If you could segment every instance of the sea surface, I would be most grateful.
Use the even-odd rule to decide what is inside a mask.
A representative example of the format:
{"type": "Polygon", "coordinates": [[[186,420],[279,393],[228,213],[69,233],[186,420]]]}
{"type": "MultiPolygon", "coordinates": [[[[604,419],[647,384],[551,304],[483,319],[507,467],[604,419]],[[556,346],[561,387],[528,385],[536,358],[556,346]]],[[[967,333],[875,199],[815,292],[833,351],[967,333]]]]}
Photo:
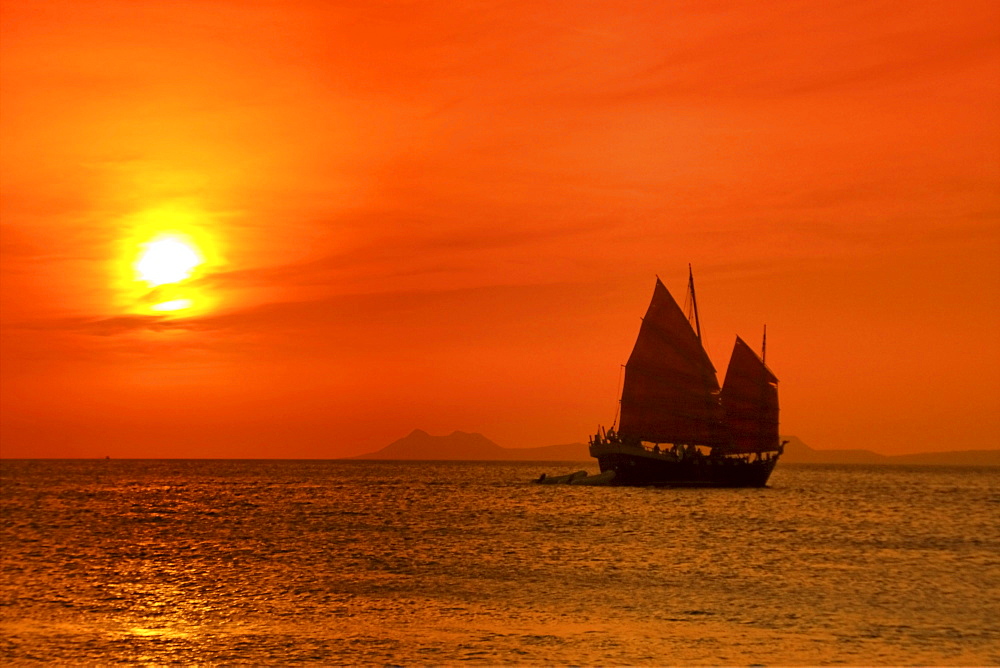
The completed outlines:
{"type": "Polygon", "coordinates": [[[530,483],[541,473],[558,474],[585,468],[579,464],[161,460],[0,461],[0,663],[9,664],[331,664],[798,665],[802,664],[1000,665],[1000,468],[778,465],[767,489],[729,490],[543,486],[530,483]]]}

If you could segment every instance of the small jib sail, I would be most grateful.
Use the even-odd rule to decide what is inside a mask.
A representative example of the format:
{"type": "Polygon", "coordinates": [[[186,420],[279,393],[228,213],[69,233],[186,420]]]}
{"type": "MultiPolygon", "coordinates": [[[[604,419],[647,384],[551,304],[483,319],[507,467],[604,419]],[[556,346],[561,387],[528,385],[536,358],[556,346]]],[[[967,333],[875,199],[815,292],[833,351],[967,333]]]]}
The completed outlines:
{"type": "Polygon", "coordinates": [[[726,453],[755,453],[779,450],[777,377],[765,366],[763,361],[741,338],[737,337],[726,375],[721,394],[722,405],[725,412],[725,423],[731,439],[729,444],[721,449],[726,453]]]}
{"type": "Polygon", "coordinates": [[[624,441],[702,445],[712,447],[728,445],[716,371],[688,319],[661,281],[657,279],[652,299],[642,323],[637,340],[627,363],[622,393],[619,435],[624,441]]]}

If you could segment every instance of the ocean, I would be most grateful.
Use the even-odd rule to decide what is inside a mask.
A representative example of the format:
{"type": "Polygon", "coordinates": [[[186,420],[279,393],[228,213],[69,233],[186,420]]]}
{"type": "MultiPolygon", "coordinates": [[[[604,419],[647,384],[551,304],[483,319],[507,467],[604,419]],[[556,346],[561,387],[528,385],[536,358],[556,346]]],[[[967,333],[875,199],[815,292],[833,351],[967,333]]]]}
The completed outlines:
{"type": "Polygon", "coordinates": [[[778,465],[768,488],[736,490],[543,486],[530,483],[541,473],[559,474],[585,467],[578,464],[324,461],[112,460],[0,461],[0,658],[5,665],[44,663],[411,665],[443,664],[688,665],[1000,665],[1000,468],[778,465]]]}

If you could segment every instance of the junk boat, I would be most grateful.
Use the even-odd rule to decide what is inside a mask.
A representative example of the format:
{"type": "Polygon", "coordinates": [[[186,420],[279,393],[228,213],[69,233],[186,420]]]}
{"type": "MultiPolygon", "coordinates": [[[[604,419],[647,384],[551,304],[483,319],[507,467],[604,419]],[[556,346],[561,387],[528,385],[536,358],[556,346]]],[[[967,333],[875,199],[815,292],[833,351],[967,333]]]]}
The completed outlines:
{"type": "Polygon", "coordinates": [[[737,335],[723,386],[719,386],[715,369],[702,344],[693,275],[689,267],[688,298],[689,312],[685,314],[658,277],[625,371],[617,429],[600,427],[590,442],[589,454],[597,459],[602,473],[615,472],[610,484],[631,486],[764,487],[788,441],[779,441],[777,377],[765,366],[766,328],[760,357],[737,335]]]}

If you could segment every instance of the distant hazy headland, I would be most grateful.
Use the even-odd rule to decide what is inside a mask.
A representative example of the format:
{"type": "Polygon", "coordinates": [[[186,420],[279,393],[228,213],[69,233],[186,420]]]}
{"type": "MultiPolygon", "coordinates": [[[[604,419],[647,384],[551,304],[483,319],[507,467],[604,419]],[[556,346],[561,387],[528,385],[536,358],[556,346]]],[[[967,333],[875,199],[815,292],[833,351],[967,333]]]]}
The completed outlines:
{"type": "MultiPolygon", "coordinates": [[[[573,443],[531,448],[504,448],[481,434],[457,431],[445,436],[433,436],[418,428],[408,435],[375,452],[357,456],[353,459],[399,460],[528,461],[592,461],[585,443],[573,443]]],[[[811,448],[795,436],[782,436],[788,443],[781,461],[786,463],[850,464],[956,465],[1000,466],[1000,450],[977,450],[946,452],[929,452],[916,454],[889,456],[866,450],[819,450],[811,448]]]]}
{"type": "Polygon", "coordinates": [[[781,438],[789,441],[781,461],[788,463],[859,464],[926,465],[943,465],[1000,466],[1000,450],[937,451],[903,455],[885,455],[863,449],[839,450],[817,450],[808,446],[795,436],[782,436],[781,438]]]}
{"type": "Polygon", "coordinates": [[[590,459],[587,444],[577,443],[530,448],[503,448],[481,434],[456,431],[446,436],[433,436],[418,428],[406,436],[373,453],[358,456],[353,459],[426,460],[485,460],[518,461],[582,461],[590,459]]]}

